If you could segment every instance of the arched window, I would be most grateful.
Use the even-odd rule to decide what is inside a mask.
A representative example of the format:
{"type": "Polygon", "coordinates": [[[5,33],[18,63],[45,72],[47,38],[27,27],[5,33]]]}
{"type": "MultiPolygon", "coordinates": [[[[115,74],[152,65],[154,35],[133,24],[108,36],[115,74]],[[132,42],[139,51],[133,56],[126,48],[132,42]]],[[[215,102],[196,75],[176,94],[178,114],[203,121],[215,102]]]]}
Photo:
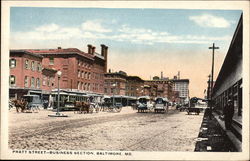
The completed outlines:
{"type": "Polygon", "coordinates": [[[31,70],[34,71],[35,69],[35,62],[33,60],[31,63],[31,70]]]}
{"type": "Polygon", "coordinates": [[[80,77],[81,73],[79,69],[78,72],[78,77],[80,77]]]}
{"type": "Polygon", "coordinates": [[[42,71],[42,68],[41,63],[37,63],[37,71],[42,71]]]}
{"type": "Polygon", "coordinates": [[[25,69],[29,69],[29,60],[25,60],[25,69]]]}
{"type": "Polygon", "coordinates": [[[9,64],[10,68],[15,68],[16,66],[16,60],[14,59],[10,59],[10,60],[9,64]]]}
{"type": "Polygon", "coordinates": [[[78,90],[80,90],[80,85],[81,85],[79,81],[78,82],[78,90]]]}
{"type": "Polygon", "coordinates": [[[81,77],[84,78],[84,72],[82,70],[81,74],[81,77]]]}
{"type": "Polygon", "coordinates": [[[31,87],[34,88],[35,86],[35,78],[33,76],[31,79],[31,87]]]}
{"type": "Polygon", "coordinates": [[[25,76],[24,85],[25,87],[29,87],[28,86],[29,77],[27,76],[25,76]]]}
{"type": "Polygon", "coordinates": [[[37,77],[36,82],[37,88],[40,88],[40,79],[38,78],[37,77]]]}

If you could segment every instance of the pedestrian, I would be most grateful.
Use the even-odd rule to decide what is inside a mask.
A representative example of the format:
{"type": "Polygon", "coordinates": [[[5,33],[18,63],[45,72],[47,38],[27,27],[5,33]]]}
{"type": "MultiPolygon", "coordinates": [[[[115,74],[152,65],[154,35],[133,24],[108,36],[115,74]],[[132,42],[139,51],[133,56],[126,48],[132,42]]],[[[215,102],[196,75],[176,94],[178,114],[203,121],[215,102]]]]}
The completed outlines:
{"type": "Polygon", "coordinates": [[[230,99],[229,99],[226,105],[225,105],[223,113],[224,113],[224,118],[226,130],[231,130],[232,119],[234,114],[234,108],[233,101],[230,99]]]}

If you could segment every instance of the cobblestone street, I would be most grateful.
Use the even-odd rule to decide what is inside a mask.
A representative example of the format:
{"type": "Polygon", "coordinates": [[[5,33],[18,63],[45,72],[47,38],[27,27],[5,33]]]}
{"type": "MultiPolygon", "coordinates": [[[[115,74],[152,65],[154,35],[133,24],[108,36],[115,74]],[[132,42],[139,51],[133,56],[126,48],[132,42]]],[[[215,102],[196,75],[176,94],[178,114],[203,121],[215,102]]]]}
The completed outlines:
{"type": "Polygon", "coordinates": [[[193,152],[203,117],[203,112],[198,115],[189,115],[185,112],[180,112],[174,109],[170,109],[168,114],[156,114],[152,112],[148,113],[139,113],[129,107],[124,107],[120,113],[102,112],[90,114],[75,114],[72,112],[64,112],[70,117],[64,118],[51,118],[47,115],[53,113],[50,111],[42,110],[38,113],[17,113],[14,111],[10,111],[9,116],[9,147],[12,149],[55,150],[117,150],[140,151],[186,151],[193,152]]]}

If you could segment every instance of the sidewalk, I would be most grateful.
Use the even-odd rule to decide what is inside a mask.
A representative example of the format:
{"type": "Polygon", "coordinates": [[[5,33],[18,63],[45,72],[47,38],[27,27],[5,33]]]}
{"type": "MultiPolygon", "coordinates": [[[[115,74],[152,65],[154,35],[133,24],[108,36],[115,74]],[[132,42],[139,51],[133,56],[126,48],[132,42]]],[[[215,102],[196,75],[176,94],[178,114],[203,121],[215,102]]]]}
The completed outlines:
{"type": "Polygon", "coordinates": [[[238,151],[238,150],[229,138],[227,132],[221,127],[222,123],[223,122],[218,122],[217,118],[216,117],[218,116],[212,116],[212,118],[210,121],[208,114],[208,112],[206,111],[201,125],[200,130],[195,147],[195,152],[234,152],[238,151]]]}

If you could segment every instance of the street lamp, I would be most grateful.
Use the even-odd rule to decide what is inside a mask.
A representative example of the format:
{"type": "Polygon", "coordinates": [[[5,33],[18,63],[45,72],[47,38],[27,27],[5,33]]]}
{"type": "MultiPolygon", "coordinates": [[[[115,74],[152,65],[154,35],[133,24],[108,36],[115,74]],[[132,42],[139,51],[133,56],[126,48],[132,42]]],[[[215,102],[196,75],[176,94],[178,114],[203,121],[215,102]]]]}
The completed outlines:
{"type": "Polygon", "coordinates": [[[114,87],[113,96],[113,106],[114,108],[114,104],[115,98],[114,97],[116,89],[117,83],[115,82],[112,86],[114,87]]]}
{"type": "Polygon", "coordinates": [[[60,100],[60,80],[62,73],[60,70],[57,72],[58,82],[58,87],[57,92],[58,90],[58,93],[57,97],[58,95],[57,100],[57,111],[55,115],[49,115],[47,116],[54,117],[66,117],[68,116],[60,113],[59,114],[60,100]]]}

